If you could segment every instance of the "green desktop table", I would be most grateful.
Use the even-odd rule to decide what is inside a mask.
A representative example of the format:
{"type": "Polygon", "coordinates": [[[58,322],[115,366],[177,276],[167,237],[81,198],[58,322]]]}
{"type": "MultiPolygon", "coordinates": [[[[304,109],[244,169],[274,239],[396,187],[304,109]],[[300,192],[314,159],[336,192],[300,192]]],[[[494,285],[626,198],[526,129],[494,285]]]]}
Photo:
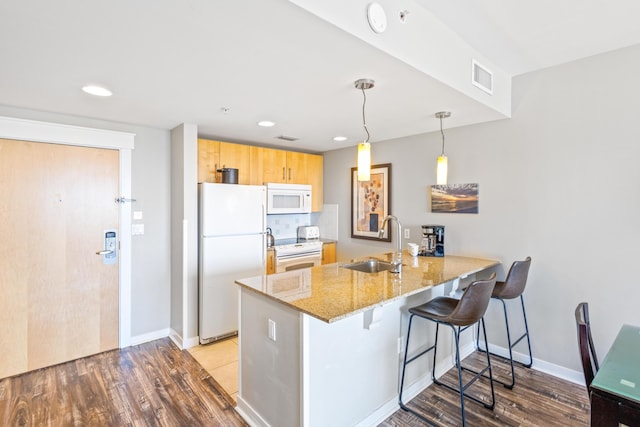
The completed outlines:
{"type": "Polygon", "coordinates": [[[640,327],[628,325],[623,325],[618,334],[612,346],[602,362],[598,371],[591,384],[591,425],[600,427],[613,426],[617,427],[620,423],[630,426],[640,426],[640,327]]]}

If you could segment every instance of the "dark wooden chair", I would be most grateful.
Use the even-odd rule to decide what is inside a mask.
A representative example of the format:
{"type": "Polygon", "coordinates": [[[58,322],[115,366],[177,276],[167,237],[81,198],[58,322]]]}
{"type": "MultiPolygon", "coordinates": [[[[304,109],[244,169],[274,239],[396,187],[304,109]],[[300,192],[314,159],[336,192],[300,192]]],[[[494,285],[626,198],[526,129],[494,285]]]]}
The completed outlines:
{"type": "Polygon", "coordinates": [[[588,303],[582,302],[575,308],[575,319],[576,323],[579,349],[587,390],[589,393],[591,390],[591,384],[599,368],[599,365],[592,338],[589,315],[588,303]]]}

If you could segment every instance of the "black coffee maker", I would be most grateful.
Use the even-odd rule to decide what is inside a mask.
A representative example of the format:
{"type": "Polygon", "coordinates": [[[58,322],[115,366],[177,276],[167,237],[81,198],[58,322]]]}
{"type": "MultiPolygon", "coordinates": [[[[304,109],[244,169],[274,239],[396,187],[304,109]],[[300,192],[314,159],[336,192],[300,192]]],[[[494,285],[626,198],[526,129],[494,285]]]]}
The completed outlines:
{"type": "Polygon", "coordinates": [[[444,226],[440,225],[422,225],[422,238],[419,253],[420,256],[427,256],[444,257],[444,226]]]}

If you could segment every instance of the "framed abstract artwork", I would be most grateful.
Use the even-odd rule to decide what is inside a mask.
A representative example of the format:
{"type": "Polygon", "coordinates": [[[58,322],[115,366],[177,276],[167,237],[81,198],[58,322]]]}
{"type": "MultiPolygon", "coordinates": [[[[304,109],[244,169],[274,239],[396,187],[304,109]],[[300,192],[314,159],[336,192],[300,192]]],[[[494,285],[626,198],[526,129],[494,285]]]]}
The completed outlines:
{"type": "Polygon", "coordinates": [[[351,217],[352,221],[351,230],[351,237],[356,238],[386,241],[391,242],[391,233],[390,228],[383,239],[378,239],[378,232],[386,216],[390,214],[391,168],[391,164],[371,165],[370,181],[357,181],[357,168],[351,168],[351,179],[352,187],[351,194],[352,202],[351,217]]]}

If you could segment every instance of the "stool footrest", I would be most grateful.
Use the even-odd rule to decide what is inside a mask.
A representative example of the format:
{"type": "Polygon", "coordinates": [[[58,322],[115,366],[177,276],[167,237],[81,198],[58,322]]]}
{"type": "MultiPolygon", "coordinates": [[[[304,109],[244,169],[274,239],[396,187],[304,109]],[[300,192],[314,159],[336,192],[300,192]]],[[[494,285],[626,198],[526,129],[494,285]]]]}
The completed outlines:
{"type": "Polygon", "coordinates": [[[412,362],[435,348],[435,345],[433,345],[428,348],[424,350],[407,360],[405,364],[408,364],[412,362]]]}
{"type": "MultiPolygon", "coordinates": [[[[507,383],[495,378],[495,373],[492,379],[488,376],[484,375],[486,368],[483,370],[479,372],[471,369],[470,368],[462,367],[462,369],[475,374],[476,374],[477,377],[479,375],[494,382],[496,382],[502,385],[506,388],[509,389],[513,389],[514,385],[512,384],[507,383]]],[[[509,359],[505,359],[506,362],[509,359]]]]}
{"type": "MultiPolygon", "coordinates": [[[[487,404],[487,403],[477,398],[466,393],[466,389],[471,385],[478,379],[482,377],[489,379],[491,379],[483,375],[489,368],[488,366],[481,371],[477,372],[467,368],[461,367],[462,370],[466,370],[472,372],[476,374],[473,378],[463,385],[462,390],[462,394],[467,398],[473,401],[482,405],[488,409],[493,410],[495,405],[495,399],[491,404],[487,404]]],[[[457,388],[436,379],[434,379],[434,383],[440,386],[442,386],[459,394],[460,394],[460,390],[457,388]]]]}

